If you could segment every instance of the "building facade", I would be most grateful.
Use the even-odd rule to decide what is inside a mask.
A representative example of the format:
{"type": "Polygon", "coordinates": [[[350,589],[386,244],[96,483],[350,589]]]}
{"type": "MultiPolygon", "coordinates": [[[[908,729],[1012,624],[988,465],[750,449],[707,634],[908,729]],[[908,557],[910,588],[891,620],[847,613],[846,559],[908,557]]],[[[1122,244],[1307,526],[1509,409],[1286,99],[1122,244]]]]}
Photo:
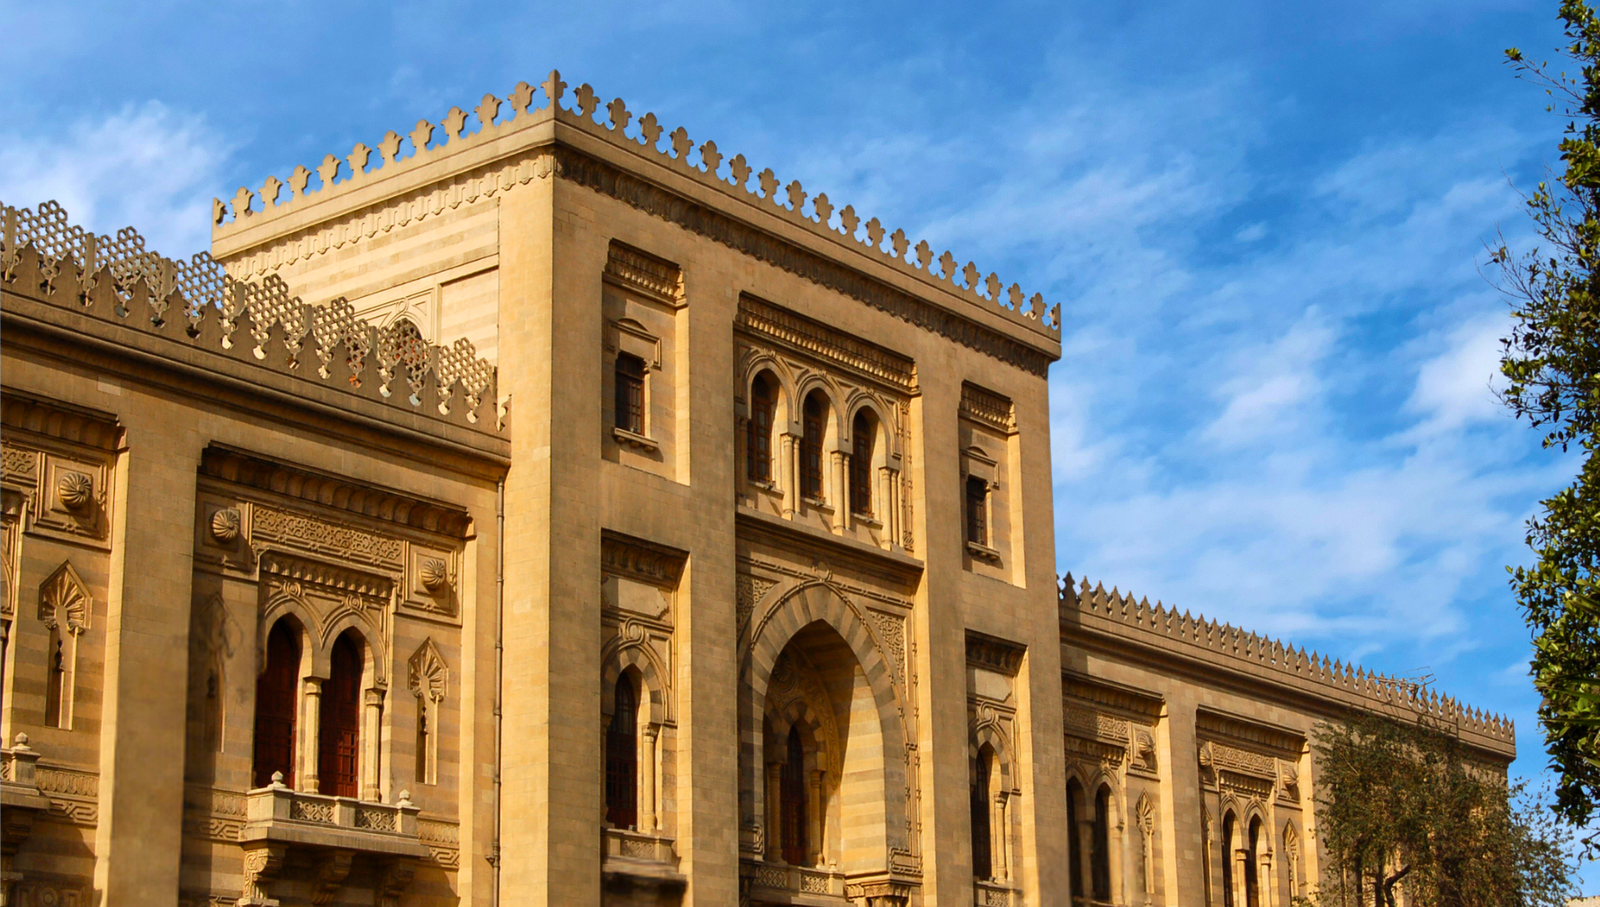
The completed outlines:
{"type": "Polygon", "coordinates": [[[1312,727],[1355,708],[1451,720],[1486,761],[1514,758],[1510,723],[1371,674],[1055,574],[1046,370],[1060,357],[1060,308],[804,189],[610,101],[549,79],[290,173],[216,203],[212,253],[177,262],[150,251],[132,229],[101,237],[74,226],[59,206],[1,207],[0,316],[3,329],[3,797],[6,905],[594,904],[1005,905],[1286,905],[1319,879],[1312,727]]]}

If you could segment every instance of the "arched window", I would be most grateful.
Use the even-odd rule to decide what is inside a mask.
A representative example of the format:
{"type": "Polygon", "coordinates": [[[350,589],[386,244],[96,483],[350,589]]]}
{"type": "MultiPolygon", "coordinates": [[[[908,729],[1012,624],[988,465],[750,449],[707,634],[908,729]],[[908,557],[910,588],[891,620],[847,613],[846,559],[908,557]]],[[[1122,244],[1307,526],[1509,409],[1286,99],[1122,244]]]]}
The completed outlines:
{"type": "Polygon", "coordinates": [[[638,435],[645,434],[645,365],[640,357],[626,353],[619,353],[616,358],[614,372],[614,425],[626,431],[638,435]]]}
{"type": "Polygon", "coordinates": [[[808,843],[807,801],[804,748],[798,728],[791,727],[787,740],[787,750],[780,777],[782,830],[782,854],[784,861],[792,865],[805,865],[809,850],[808,843]]]}
{"type": "Polygon", "coordinates": [[[352,798],[357,796],[362,659],[359,637],[352,631],[347,631],[338,637],[332,649],[330,673],[322,688],[320,708],[319,759],[319,784],[321,793],[352,798]]]}
{"type": "Polygon", "coordinates": [[[747,426],[747,476],[751,481],[770,482],[772,475],[772,462],[771,444],[775,405],[774,390],[767,376],[763,374],[756,377],[752,384],[749,420],[747,426]]]}
{"type": "Polygon", "coordinates": [[[822,457],[827,405],[824,397],[820,391],[814,391],[806,398],[803,410],[803,430],[801,458],[801,493],[803,497],[819,501],[823,496],[823,464],[822,457]]]}
{"type": "Polygon", "coordinates": [[[301,649],[298,635],[291,620],[279,620],[269,632],[266,649],[266,662],[257,679],[254,728],[253,787],[260,788],[269,785],[275,772],[281,773],[289,787],[294,785],[294,761],[297,715],[297,693],[301,664],[301,649]]]}
{"type": "Polygon", "coordinates": [[[44,722],[47,727],[63,728],[63,703],[68,699],[70,691],[65,688],[68,681],[63,637],[59,626],[51,626],[49,631],[48,666],[44,722]]]}
{"type": "Polygon", "coordinates": [[[1247,844],[1247,858],[1244,869],[1244,882],[1247,907],[1261,907],[1260,890],[1258,874],[1259,843],[1262,831],[1262,822],[1258,816],[1250,822],[1247,844]]]}
{"type": "Polygon", "coordinates": [[[969,476],[966,481],[965,506],[966,540],[979,545],[988,545],[987,504],[988,484],[982,477],[969,476]]]}
{"type": "Polygon", "coordinates": [[[1070,892],[1075,897],[1084,897],[1081,831],[1081,806],[1083,799],[1083,789],[1075,777],[1068,780],[1067,795],[1069,870],[1070,892]]]}
{"type": "Polygon", "coordinates": [[[624,673],[616,680],[614,706],[606,737],[606,787],[607,821],[615,828],[630,828],[637,825],[638,714],[638,693],[630,676],[624,673]]]}
{"type": "Polygon", "coordinates": [[[1221,837],[1221,865],[1223,900],[1224,907],[1235,907],[1234,888],[1232,871],[1233,863],[1232,853],[1236,822],[1232,811],[1224,814],[1221,837]]]}
{"type": "Polygon", "coordinates": [[[1095,794],[1093,830],[1091,841],[1091,866],[1093,897],[1098,900],[1109,900],[1111,896],[1110,839],[1110,819],[1111,793],[1108,786],[1102,785],[1095,794]]]}
{"type": "Polygon", "coordinates": [[[874,454],[875,428],[873,417],[864,410],[857,413],[852,423],[852,441],[853,447],[850,460],[850,506],[853,513],[870,517],[873,513],[872,490],[872,463],[874,454]]]}
{"type": "Polygon", "coordinates": [[[990,805],[991,769],[992,749],[986,744],[979,751],[976,758],[970,795],[971,805],[971,833],[973,872],[975,877],[981,880],[988,880],[993,878],[993,846],[991,834],[990,805]]]}

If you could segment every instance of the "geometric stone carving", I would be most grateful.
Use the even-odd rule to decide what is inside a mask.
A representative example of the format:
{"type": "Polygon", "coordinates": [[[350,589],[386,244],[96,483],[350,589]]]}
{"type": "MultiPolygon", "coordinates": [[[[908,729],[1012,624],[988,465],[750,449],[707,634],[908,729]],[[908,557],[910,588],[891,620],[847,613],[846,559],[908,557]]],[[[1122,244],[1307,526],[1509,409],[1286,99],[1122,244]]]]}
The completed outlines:
{"type": "Polygon", "coordinates": [[[69,561],[65,561],[39,586],[39,606],[38,617],[49,629],[56,629],[59,622],[65,622],[70,632],[77,634],[88,628],[93,606],[93,600],[86,586],[69,561]]]}
{"type": "Polygon", "coordinates": [[[409,687],[415,696],[437,702],[443,700],[447,696],[449,673],[448,669],[432,638],[427,638],[409,659],[409,687]]]}

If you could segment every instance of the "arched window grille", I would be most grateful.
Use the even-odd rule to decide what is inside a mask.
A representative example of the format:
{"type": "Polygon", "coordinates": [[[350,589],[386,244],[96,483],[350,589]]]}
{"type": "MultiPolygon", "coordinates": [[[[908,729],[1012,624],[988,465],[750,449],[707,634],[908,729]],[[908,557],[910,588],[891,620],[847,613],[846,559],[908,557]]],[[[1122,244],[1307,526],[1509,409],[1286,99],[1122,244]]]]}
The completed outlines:
{"type": "Polygon", "coordinates": [[[1095,793],[1093,831],[1091,839],[1091,868],[1093,897],[1098,900],[1109,900],[1111,896],[1110,826],[1111,793],[1109,787],[1102,785],[1095,793]]]}
{"type": "Polygon", "coordinates": [[[988,545],[989,533],[988,529],[987,506],[988,484],[982,477],[969,476],[966,481],[965,506],[966,540],[979,545],[988,545]]]}
{"type": "Polygon", "coordinates": [[[638,753],[638,693],[630,676],[622,673],[617,679],[614,694],[614,706],[606,737],[606,785],[607,821],[615,828],[630,828],[638,825],[637,796],[638,753]]]}
{"type": "Polygon", "coordinates": [[[301,649],[298,635],[289,620],[279,620],[269,632],[266,650],[266,664],[257,677],[254,727],[253,788],[270,785],[274,772],[281,773],[289,787],[294,785],[294,757],[296,740],[297,698],[301,661],[301,649]]]}
{"type": "Polygon", "coordinates": [[[993,878],[993,844],[991,834],[990,806],[991,768],[992,751],[986,744],[977,754],[970,797],[971,803],[971,832],[973,871],[975,877],[981,880],[988,880],[993,878]]]}
{"type": "Polygon", "coordinates": [[[874,453],[875,429],[874,420],[866,411],[860,411],[854,417],[852,427],[852,451],[850,461],[850,505],[853,513],[870,517],[873,512],[872,489],[872,466],[874,453]]]}
{"type": "Polygon", "coordinates": [[[823,496],[823,442],[825,430],[826,403],[821,393],[814,391],[806,399],[803,409],[803,431],[801,457],[801,492],[803,497],[819,501],[823,496]]]}
{"type": "Polygon", "coordinates": [[[645,434],[645,378],[646,372],[644,362],[640,357],[626,353],[619,353],[616,358],[614,373],[614,422],[617,427],[637,435],[645,434]]]}
{"type": "Polygon", "coordinates": [[[772,476],[772,430],[775,407],[775,397],[773,388],[767,376],[763,374],[756,377],[752,384],[750,412],[747,427],[747,476],[750,480],[762,482],[770,481],[772,476]]]}
{"type": "Polygon", "coordinates": [[[798,729],[792,727],[787,738],[787,751],[780,775],[782,834],[782,854],[784,861],[792,865],[805,865],[809,853],[806,779],[804,746],[798,729]]]}
{"type": "Polygon", "coordinates": [[[358,638],[352,631],[346,631],[336,639],[331,654],[330,673],[322,688],[320,708],[318,750],[320,793],[354,798],[358,795],[358,768],[360,732],[362,655],[358,638]]]}

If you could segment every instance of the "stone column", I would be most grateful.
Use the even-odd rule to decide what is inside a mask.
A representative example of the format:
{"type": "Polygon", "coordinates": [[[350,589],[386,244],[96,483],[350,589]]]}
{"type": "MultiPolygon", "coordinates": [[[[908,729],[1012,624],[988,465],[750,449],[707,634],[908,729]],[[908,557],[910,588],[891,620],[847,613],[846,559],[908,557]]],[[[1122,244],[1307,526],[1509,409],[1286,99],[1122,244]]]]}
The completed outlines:
{"type": "Polygon", "coordinates": [[[781,762],[773,761],[766,764],[766,794],[765,798],[766,816],[766,858],[770,863],[782,860],[781,772],[783,767],[781,762]]]}
{"type": "Polygon", "coordinates": [[[660,827],[657,805],[657,744],[660,727],[654,724],[648,724],[643,730],[641,737],[642,751],[638,759],[640,804],[639,805],[639,829],[644,832],[655,833],[660,827]]]}
{"type": "Polygon", "coordinates": [[[847,524],[850,508],[848,482],[846,481],[847,457],[843,451],[835,450],[830,452],[830,475],[833,493],[829,499],[834,508],[832,524],[834,532],[843,532],[847,524]]]}
{"type": "Polygon", "coordinates": [[[993,877],[996,881],[1011,882],[1009,858],[1009,826],[1007,820],[1007,808],[1008,792],[1002,790],[996,794],[991,812],[991,843],[993,866],[993,877]]]}
{"type": "Polygon", "coordinates": [[[899,491],[900,487],[898,471],[888,467],[884,467],[879,470],[881,511],[875,515],[883,525],[890,548],[904,545],[901,527],[901,516],[902,510],[899,491]]]}
{"type": "MultiPolygon", "coordinates": [[[[365,690],[361,750],[361,799],[381,803],[381,754],[382,712],[385,690],[379,686],[365,690]]],[[[437,733],[436,726],[432,732],[437,733]]]]}
{"type": "Polygon", "coordinates": [[[808,794],[810,853],[812,865],[820,867],[824,865],[824,845],[823,840],[824,826],[822,788],[825,772],[820,770],[815,770],[810,773],[810,782],[808,794]]]}
{"type": "Polygon", "coordinates": [[[797,437],[785,431],[779,438],[779,479],[782,483],[783,499],[783,517],[790,520],[798,510],[798,495],[799,481],[797,437]]]}
{"type": "Polygon", "coordinates": [[[296,789],[304,792],[315,793],[319,791],[320,697],[323,678],[305,677],[303,681],[302,704],[302,717],[298,731],[301,765],[294,785],[296,789]]]}

